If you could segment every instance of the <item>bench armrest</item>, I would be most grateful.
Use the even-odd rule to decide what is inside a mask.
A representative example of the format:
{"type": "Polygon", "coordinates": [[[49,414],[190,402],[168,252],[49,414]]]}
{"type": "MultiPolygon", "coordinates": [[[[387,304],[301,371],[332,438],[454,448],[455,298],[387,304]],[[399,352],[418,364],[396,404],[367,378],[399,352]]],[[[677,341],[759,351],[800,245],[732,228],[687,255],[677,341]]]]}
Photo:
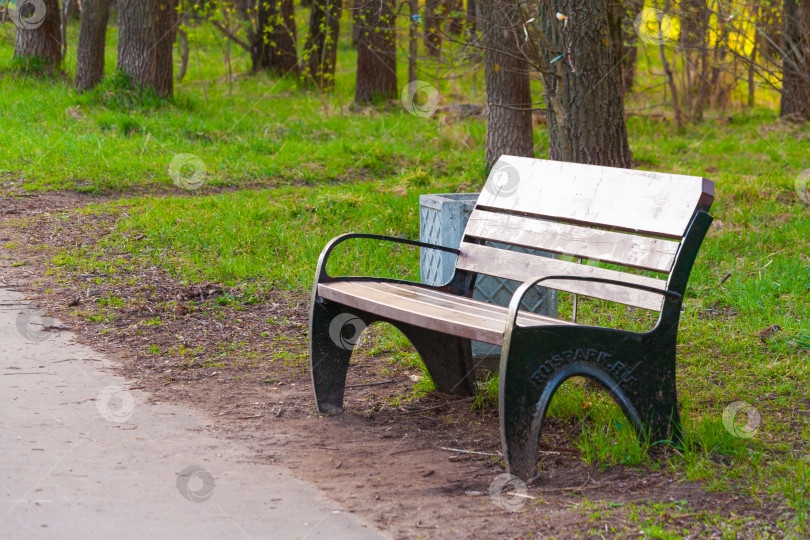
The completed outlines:
{"type": "Polygon", "coordinates": [[[648,292],[660,294],[669,300],[679,301],[682,300],[682,295],[674,291],[614,280],[601,278],[582,276],[571,276],[557,275],[555,276],[541,276],[537,278],[526,281],[520,285],[513,295],[509,305],[509,311],[506,322],[507,322],[506,328],[510,330],[516,325],[516,321],[519,309],[525,295],[531,288],[546,280],[556,280],[585,281],[615,285],[642,290],[648,292]]]}
{"type": "Polygon", "coordinates": [[[383,235],[363,233],[348,233],[338,236],[329,241],[320,254],[316,271],[316,283],[321,281],[324,277],[328,278],[332,277],[326,273],[326,266],[330,255],[334,248],[344,241],[351,239],[358,238],[387,241],[443,251],[458,255],[460,251],[456,249],[408,239],[383,235]]]}

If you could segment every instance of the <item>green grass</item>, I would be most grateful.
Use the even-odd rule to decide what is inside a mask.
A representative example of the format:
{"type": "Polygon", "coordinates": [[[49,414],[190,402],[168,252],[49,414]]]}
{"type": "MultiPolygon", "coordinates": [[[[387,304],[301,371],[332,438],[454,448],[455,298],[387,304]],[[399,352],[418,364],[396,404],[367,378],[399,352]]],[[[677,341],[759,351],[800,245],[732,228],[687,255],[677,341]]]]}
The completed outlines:
{"type": "MultiPolygon", "coordinates": [[[[63,80],[22,75],[11,59],[12,30],[0,25],[0,178],[28,190],[74,190],[121,197],[62,216],[67,223],[83,212],[107,219],[113,232],[96,243],[66,248],[52,260],[56,271],[105,272],[126,278],[142,266],[160,266],[183,282],[214,281],[241,287],[243,297],[222,300],[249,308],[270,288],[308,290],[320,250],[329,238],[349,230],[418,238],[418,195],[433,192],[478,191],[483,181],[484,122],[477,118],[454,122],[412,117],[394,102],[379,109],[352,109],[355,53],[347,43],[341,44],[335,93],[325,95],[303,88],[295,79],[246,74],[250,63],[242,50],[231,48],[233,79],[228,82],[221,36],[205,28],[192,29],[189,73],[170,102],[133,94],[121,79],[110,76],[99,89],[78,97],[63,80]],[[167,166],[179,152],[198,155],[207,167],[206,189],[188,193],[173,185],[167,166]],[[136,262],[110,253],[137,253],[136,262]]],[[[632,151],[641,168],[704,176],[716,181],[715,223],[702,248],[690,282],[680,329],[678,373],[686,446],[662,462],[644,451],[657,441],[638,441],[617,406],[605,395],[569,380],[552,401],[549,416],[576,423],[572,441],[588,464],[663,468],[717,490],[738,489],[757,501],[785,501],[789,510],[782,526],[784,534],[807,534],[810,474],[810,422],[808,418],[810,367],[806,336],[810,335],[810,212],[794,193],[795,177],[810,166],[810,126],[783,124],[770,108],[711,113],[707,121],[680,132],[654,118],[629,117],[628,129],[632,151]],[[739,399],[753,404],[763,419],[755,438],[733,437],[721,423],[724,407],[739,399]],[[784,330],[765,344],[755,333],[776,323],[784,330]],[[726,315],[714,317],[706,309],[725,310],[726,315]]],[[[418,250],[358,240],[338,251],[330,273],[418,278],[418,250]]],[[[421,74],[440,88],[444,103],[482,100],[481,69],[459,79],[440,80],[421,74]]],[[[588,323],[632,327],[651,323],[633,311],[584,302],[580,315],[588,323]]],[[[392,362],[421,366],[400,334],[384,329],[372,350],[392,352],[392,362]]],[[[669,509],[625,509],[648,534],[673,534],[659,531],[653,517],[669,509]]],[[[474,407],[489,408],[497,402],[496,376],[485,381],[474,407]]],[[[116,28],[108,32],[107,73],[115,71],[116,28]]],[[[536,156],[546,156],[547,134],[543,125],[535,128],[536,156]]],[[[417,386],[417,393],[432,389],[427,376],[417,386]]],[[[632,104],[644,104],[648,96],[632,96],[632,104]]],[[[774,102],[772,94],[761,92],[765,104],[774,102]]],[[[112,296],[103,301],[114,307],[121,300],[112,296]]],[[[562,297],[561,308],[570,310],[570,298],[562,297]]],[[[657,79],[642,74],[642,86],[657,79]]],[[[743,525],[731,523],[730,536],[743,525]]],[[[162,324],[158,317],[143,324],[162,324]]]]}
{"type": "MultiPolygon", "coordinates": [[[[231,84],[222,81],[222,40],[216,32],[204,27],[190,32],[191,59],[187,76],[177,87],[173,100],[140,99],[121,89],[122,83],[113,76],[100,87],[79,97],[64,81],[23,77],[12,65],[13,25],[2,25],[0,35],[0,63],[0,133],[5,151],[0,156],[0,170],[9,172],[28,189],[73,189],[92,192],[141,191],[145,188],[175,189],[168,174],[168,166],[175,154],[196,153],[206,164],[209,186],[293,183],[314,184],[390,178],[404,170],[420,169],[431,176],[452,176],[468,181],[480,176],[481,168],[467,168],[485,137],[485,126],[480,122],[449,127],[408,114],[397,102],[391,105],[392,114],[355,114],[349,111],[353,96],[355,53],[344,46],[336,80],[336,93],[325,96],[304,87],[292,78],[271,79],[264,75],[248,75],[245,54],[234,49],[236,74],[231,84]]],[[[106,73],[114,74],[117,32],[113,25],[108,32],[106,73]]],[[[65,64],[72,69],[75,60],[69,58],[65,64]]]]}

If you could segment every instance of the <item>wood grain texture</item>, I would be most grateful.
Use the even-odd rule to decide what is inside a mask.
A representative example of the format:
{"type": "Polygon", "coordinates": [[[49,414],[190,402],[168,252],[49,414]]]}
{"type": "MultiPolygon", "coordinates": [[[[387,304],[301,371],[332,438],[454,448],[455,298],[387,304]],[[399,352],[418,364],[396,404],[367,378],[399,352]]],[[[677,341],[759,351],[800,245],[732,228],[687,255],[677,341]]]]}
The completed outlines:
{"type": "Polygon", "coordinates": [[[641,236],[573,225],[502,213],[489,212],[476,208],[472,213],[465,232],[465,236],[531,248],[581,258],[604,261],[629,267],[668,273],[672,268],[679,245],[676,241],[641,236]]]}
{"type": "MultiPolygon", "coordinates": [[[[457,263],[457,269],[465,270],[522,282],[540,276],[560,275],[602,278],[637,284],[664,290],[666,286],[665,280],[621,272],[582,264],[476,244],[462,242],[460,249],[461,253],[457,263]]],[[[657,294],[630,288],[607,284],[576,281],[551,280],[541,283],[546,287],[651,310],[660,311],[664,298],[657,294]]]]}
{"type": "Polygon", "coordinates": [[[507,156],[502,156],[493,168],[477,202],[477,206],[562,220],[673,238],[682,238],[696,210],[708,210],[714,197],[713,182],[697,177],[507,156]]]}
{"type": "MultiPolygon", "coordinates": [[[[387,318],[461,337],[477,340],[496,345],[502,344],[508,309],[502,306],[488,304],[415,285],[380,282],[346,280],[318,284],[318,294],[321,298],[366,311],[387,318]]],[[[517,319],[520,326],[554,325],[573,325],[573,323],[522,311],[517,319]]]]}

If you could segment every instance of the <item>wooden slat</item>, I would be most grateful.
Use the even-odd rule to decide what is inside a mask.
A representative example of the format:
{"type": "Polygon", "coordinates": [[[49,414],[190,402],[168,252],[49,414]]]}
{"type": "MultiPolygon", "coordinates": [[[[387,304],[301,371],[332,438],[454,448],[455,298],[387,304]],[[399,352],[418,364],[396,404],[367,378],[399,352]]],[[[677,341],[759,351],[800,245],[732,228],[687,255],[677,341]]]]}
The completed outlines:
{"type": "MultiPolygon", "coordinates": [[[[462,242],[456,268],[522,282],[540,276],[558,275],[592,277],[617,280],[662,289],[666,288],[666,281],[602,268],[487,246],[462,242]]],[[[550,280],[543,282],[541,286],[657,311],[662,308],[663,296],[654,293],[613,285],[579,281],[550,280]]]]}
{"type": "Polygon", "coordinates": [[[494,344],[502,342],[503,325],[499,325],[497,321],[491,318],[457,311],[446,307],[429,305],[406,297],[375,289],[372,282],[354,282],[346,281],[318,285],[318,293],[322,298],[367,311],[371,313],[424,328],[430,328],[440,332],[494,344]]]}
{"type": "MultiPolygon", "coordinates": [[[[389,291],[427,303],[438,305],[445,305],[454,309],[479,314],[499,320],[505,316],[506,307],[488,303],[462,296],[454,295],[433,289],[406,284],[383,282],[375,283],[375,288],[389,291]]],[[[529,325],[548,324],[550,320],[554,320],[556,324],[577,324],[569,321],[555,319],[527,311],[520,310],[518,320],[519,325],[529,325]]]]}
{"type": "MultiPolygon", "coordinates": [[[[391,319],[453,335],[498,345],[502,343],[508,308],[478,302],[446,293],[438,293],[415,286],[399,285],[392,287],[388,283],[365,281],[338,281],[318,284],[318,293],[320,297],[391,319]],[[459,301],[478,303],[477,307],[462,306],[459,301]]],[[[518,319],[518,325],[561,324],[573,324],[548,317],[520,312],[518,319]]]]}
{"type": "Polygon", "coordinates": [[[507,214],[475,209],[471,215],[465,232],[467,236],[577,257],[608,262],[630,267],[665,273],[670,273],[679,246],[679,242],[585,227],[507,214]]]}
{"type": "Polygon", "coordinates": [[[478,206],[601,226],[676,238],[682,237],[696,210],[708,210],[714,197],[714,189],[711,181],[698,177],[596,166],[509,156],[502,156],[493,168],[477,202],[478,206]]]}

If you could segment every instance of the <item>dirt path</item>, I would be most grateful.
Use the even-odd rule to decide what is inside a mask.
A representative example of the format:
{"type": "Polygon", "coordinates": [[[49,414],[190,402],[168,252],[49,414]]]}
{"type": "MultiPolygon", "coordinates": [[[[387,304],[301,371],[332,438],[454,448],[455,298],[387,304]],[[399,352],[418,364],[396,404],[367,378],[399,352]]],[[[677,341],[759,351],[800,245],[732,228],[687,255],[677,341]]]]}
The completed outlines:
{"type": "Polygon", "coordinates": [[[293,477],[285,467],[256,459],[255,453],[217,433],[208,418],[186,407],[154,401],[149,394],[132,387],[132,381],[112,373],[110,360],[75,342],[69,332],[52,331],[61,324],[37,313],[21,295],[0,288],[0,479],[0,538],[314,538],[334,539],[385,538],[313,487],[293,477]]]}

